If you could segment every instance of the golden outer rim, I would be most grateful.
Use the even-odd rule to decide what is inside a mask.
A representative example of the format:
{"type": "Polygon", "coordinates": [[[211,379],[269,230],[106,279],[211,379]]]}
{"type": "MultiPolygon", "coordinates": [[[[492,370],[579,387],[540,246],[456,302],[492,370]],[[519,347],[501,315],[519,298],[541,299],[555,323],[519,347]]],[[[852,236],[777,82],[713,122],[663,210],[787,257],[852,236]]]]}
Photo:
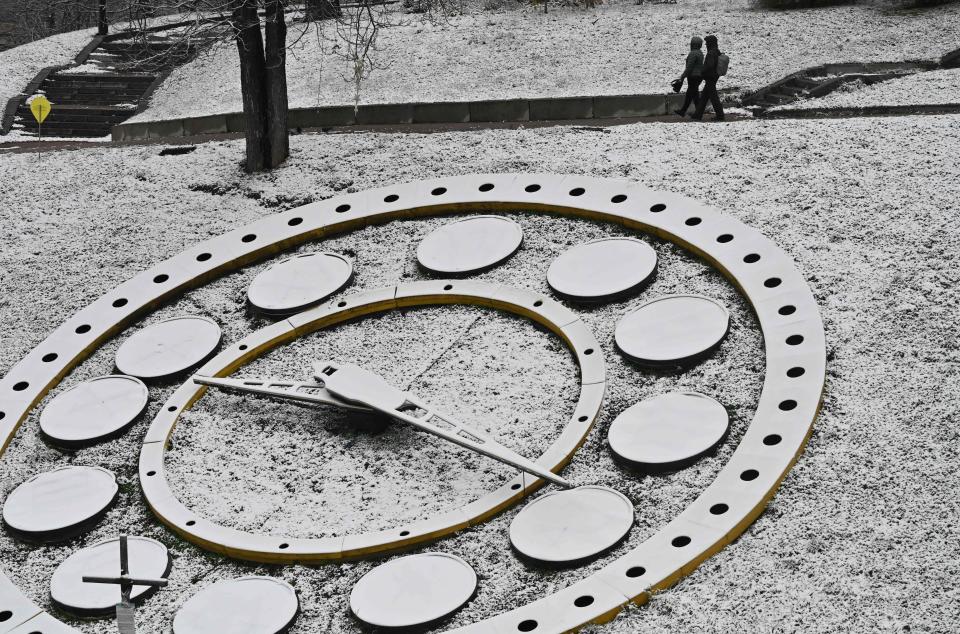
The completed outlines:
{"type": "MultiPolygon", "coordinates": [[[[765,338],[766,375],[755,415],[735,452],[714,481],[687,508],[648,539],[603,568],[568,587],[533,602],[458,630],[462,632],[561,632],[612,619],[628,602],[644,603],[652,593],[669,587],[742,533],[762,511],[802,451],[819,410],[825,378],[826,350],[822,321],[813,294],[790,257],[781,248],[754,229],[707,206],[671,192],[658,192],[634,183],[579,175],[531,174],[485,174],[432,179],[348,194],[275,214],[199,244],[156,265],[105,294],[67,320],[0,379],[0,451],[5,451],[22,421],[50,389],[103,342],[167,300],[224,273],[302,243],[379,222],[439,214],[499,211],[543,212],[609,222],[667,239],[699,256],[723,272],[750,302],[765,338]],[[804,368],[804,375],[794,378],[786,375],[791,368],[804,368]],[[710,512],[721,505],[727,508],[721,515],[710,512]]],[[[0,604],[13,614],[5,625],[43,626],[50,634],[78,632],[42,611],[0,572],[0,604]]]]}

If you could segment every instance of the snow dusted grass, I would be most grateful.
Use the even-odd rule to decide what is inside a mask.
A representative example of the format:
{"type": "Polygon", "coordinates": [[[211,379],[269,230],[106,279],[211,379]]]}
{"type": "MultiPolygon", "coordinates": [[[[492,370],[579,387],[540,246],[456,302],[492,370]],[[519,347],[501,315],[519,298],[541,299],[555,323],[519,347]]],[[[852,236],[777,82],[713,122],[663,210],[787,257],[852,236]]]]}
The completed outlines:
{"type": "MultiPolygon", "coordinates": [[[[439,175],[489,171],[574,172],[629,179],[703,199],[763,231],[793,255],[817,296],[827,328],[829,363],[824,408],[808,447],[764,515],[740,538],[675,587],[595,631],[707,632],[957,630],[958,545],[952,534],[958,512],[954,412],[959,393],[957,320],[960,233],[953,212],[958,192],[954,155],[960,136],[960,116],[830,121],[747,121],[722,125],[636,125],[593,131],[558,128],[419,135],[294,136],[291,160],[275,173],[246,177],[240,169],[242,141],[205,144],[189,155],[160,157],[156,145],[43,154],[58,175],[38,170],[34,155],[0,155],[3,227],[0,368],[7,369],[72,312],[154,262],[203,239],[269,213],[342,192],[439,175]]],[[[600,341],[611,379],[602,419],[564,476],[616,486],[636,503],[638,524],[617,557],[675,515],[711,480],[739,439],[757,401],[763,369],[762,341],[745,303],[714,270],[670,245],[647,237],[661,258],[654,286],[633,300],[579,312],[600,341]],[[637,478],[613,465],[604,441],[612,417],[640,398],[672,389],[699,389],[732,407],[734,432],[717,456],[668,477],[637,478]],[[732,332],[715,357],[681,375],[651,375],[623,362],[611,344],[615,319],[642,298],[682,291],[716,295],[733,310],[732,332]]],[[[395,428],[375,437],[357,433],[341,419],[286,405],[209,393],[178,427],[167,463],[177,494],[205,515],[272,534],[315,534],[380,524],[386,512],[407,518],[425,501],[439,508],[503,478],[494,462],[453,458],[409,429],[395,428]]],[[[536,453],[570,409],[577,373],[561,343],[523,320],[480,308],[440,307],[373,317],[316,334],[261,358],[242,372],[304,376],[309,358],[325,353],[360,361],[431,399],[462,398],[464,419],[488,426],[518,450],[536,453]]],[[[120,503],[96,531],[66,546],[31,548],[0,534],[0,566],[43,606],[51,572],[71,551],[124,528],[165,541],[175,556],[171,584],[137,611],[143,628],[161,633],[183,601],[208,583],[245,574],[275,574],[297,585],[304,609],[292,632],[357,632],[345,604],[352,585],[375,561],[307,568],[252,566],[213,556],[179,540],[153,520],[138,491],[135,462],[143,432],[173,385],[153,386],[148,416],[121,439],[64,457],[38,438],[36,413],[25,423],[0,463],[2,495],[29,476],[59,464],[97,464],[115,470],[122,485],[120,503]]],[[[506,531],[516,507],[486,524],[428,547],[464,556],[480,573],[480,592],[451,623],[461,624],[512,608],[573,582],[610,559],[560,573],[520,565],[508,550],[506,531]]],[[[348,292],[424,277],[415,265],[414,246],[444,218],[392,222],[303,246],[302,251],[329,249],[354,258],[358,275],[348,292]]],[[[525,227],[525,246],[511,260],[479,277],[542,291],[549,261],[574,243],[622,232],[607,225],[538,215],[509,214],[525,227]]],[[[144,323],[186,312],[216,317],[230,342],[267,323],[244,308],[245,286],[267,263],[259,263],[215,281],[146,317],[144,323]]],[[[61,387],[109,371],[121,334],[66,377],[61,387]]],[[[114,626],[104,621],[76,624],[84,632],[110,633],[114,626]]]]}
{"type": "Polygon", "coordinates": [[[901,78],[869,85],[858,82],[823,97],[804,101],[799,104],[791,104],[792,107],[819,108],[916,105],[933,104],[960,104],[960,69],[947,69],[914,74],[901,78]]]}
{"type": "MultiPolygon", "coordinates": [[[[377,57],[380,67],[365,81],[360,100],[364,103],[452,101],[508,98],[669,92],[669,81],[680,74],[691,35],[718,34],[722,49],[731,56],[731,69],[721,86],[753,89],[803,68],[827,62],[937,58],[952,46],[949,40],[931,34],[960,30],[960,5],[943,6],[916,13],[890,12],[874,6],[848,6],[795,11],[757,11],[748,0],[680,0],[675,4],[637,4],[631,0],[614,0],[592,9],[553,6],[546,16],[537,8],[511,3],[493,13],[476,9],[436,26],[408,17],[408,25],[382,30],[377,57]]],[[[225,45],[174,71],[154,95],[150,107],[131,122],[241,111],[236,46],[225,45]]],[[[294,25],[289,39],[298,41],[288,55],[288,85],[291,107],[352,104],[355,98],[346,65],[331,52],[333,43],[311,30],[304,34],[294,25]]]]}
{"type": "Polygon", "coordinates": [[[7,101],[21,93],[40,70],[48,66],[62,65],[71,63],[75,57],[91,39],[97,30],[93,28],[56,35],[0,52],[0,108],[5,107],[7,101]]]}

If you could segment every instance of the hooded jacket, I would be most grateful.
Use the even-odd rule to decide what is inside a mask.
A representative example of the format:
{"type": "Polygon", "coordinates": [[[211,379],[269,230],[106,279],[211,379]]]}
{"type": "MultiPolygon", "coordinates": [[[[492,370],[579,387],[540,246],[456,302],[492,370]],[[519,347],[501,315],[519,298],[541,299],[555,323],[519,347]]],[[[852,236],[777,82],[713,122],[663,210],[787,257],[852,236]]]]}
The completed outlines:
{"type": "Polygon", "coordinates": [[[719,79],[719,74],[717,70],[720,51],[718,47],[718,41],[716,36],[710,35],[705,38],[707,48],[707,52],[703,64],[702,77],[706,80],[715,80],[719,79]]]}
{"type": "Polygon", "coordinates": [[[695,36],[691,39],[690,46],[691,49],[686,58],[685,69],[683,77],[695,78],[699,79],[702,75],[704,56],[701,50],[702,45],[702,41],[700,37],[695,36]]]}

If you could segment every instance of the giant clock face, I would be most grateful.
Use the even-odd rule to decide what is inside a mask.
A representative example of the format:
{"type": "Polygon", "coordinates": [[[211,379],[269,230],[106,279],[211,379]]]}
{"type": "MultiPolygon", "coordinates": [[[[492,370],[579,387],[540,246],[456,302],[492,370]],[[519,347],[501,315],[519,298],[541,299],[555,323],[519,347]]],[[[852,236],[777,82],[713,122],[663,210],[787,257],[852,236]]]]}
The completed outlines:
{"type": "Polygon", "coordinates": [[[4,515],[0,632],[109,631],[106,621],[76,621],[84,600],[51,598],[51,580],[97,561],[121,531],[143,538],[144,566],[169,575],[169,587],[141,596],[137,619],[142,625],[188,633],[214,615],[237,617],[236,596],[289,616],[260,624],[263,632],[360,631],[364,623],[483,631],[561,631],[613,618],[622,607],[664,589],[743,532],[763,507],[801,450],[818,409],[825,365],[822,325],[814,298],[787,254],[754,229],[694,201],[629,183],[574,176],[517,174],[464,176],[361,192],[285,211],[206,242],[151,268],[74,314],[0,381],[4,515]],[[316,382],[317,361],[353,364],[581,488],[568,490],[399,420],[373,414],[203,386],[193,376],[316,382]],[[420,574],[423,588],[435,582],[433,606],[417,607],[417,592],[397,590],[420,574]],[[141,374],[142,381],[117,377],[121,370],[141,374]]]}

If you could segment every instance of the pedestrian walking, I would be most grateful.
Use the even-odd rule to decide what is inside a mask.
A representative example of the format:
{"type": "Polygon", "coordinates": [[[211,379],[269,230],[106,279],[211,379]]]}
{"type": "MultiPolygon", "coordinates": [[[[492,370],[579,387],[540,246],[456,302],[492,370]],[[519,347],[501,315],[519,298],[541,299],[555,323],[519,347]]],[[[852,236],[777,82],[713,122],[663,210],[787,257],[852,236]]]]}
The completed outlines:
{"type": "Polygon", "coordinates": [[[704,58],[702,50],[703,39],[695,35],[690,42],[690,51],[686,57],[684,72],[677,81],[679,85],[675,91],[679,93],[679,88],[685,79],[687,83],[687,90],[682,107],[674,111],[677,115],[683,117],[690,106],[697,107],[699,95],[699,87],[701,83],[704,58]]]}
{"type": "Polygon", "coordinates": [[[710,35],[705,38],[707,50],[703,65],[702,75],[704,87],[700,94],[695,113],[692,117],[697,120],[702,120],[708,99],[712,105],[716,121],[724,121],[724,111],[717,90],[717,84],[719,77],[726,74],[729,58],[719,50],[717,36],[710,35]]]}

